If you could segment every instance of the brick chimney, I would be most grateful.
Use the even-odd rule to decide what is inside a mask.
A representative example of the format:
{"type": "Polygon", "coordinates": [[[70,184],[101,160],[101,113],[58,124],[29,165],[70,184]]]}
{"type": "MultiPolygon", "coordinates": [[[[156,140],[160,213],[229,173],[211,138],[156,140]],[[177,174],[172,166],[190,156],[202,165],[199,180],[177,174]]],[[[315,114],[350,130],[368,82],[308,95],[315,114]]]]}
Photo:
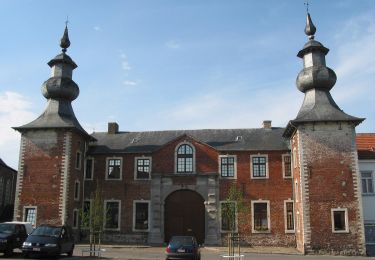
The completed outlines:
{"type": "Polygon", "coordinates": [[[271,129],[272,128],[272,124],[270,123],[273,121],[269,120],[264,120],[262,124],[263,128],[266,129],[271,129]]]}
{"type": "Polygon", "coordinates": [[[108,134],[114,134],[118,133],[119,129],[119,125],[115,122],[109,122],[108,125],[108,134]]]}

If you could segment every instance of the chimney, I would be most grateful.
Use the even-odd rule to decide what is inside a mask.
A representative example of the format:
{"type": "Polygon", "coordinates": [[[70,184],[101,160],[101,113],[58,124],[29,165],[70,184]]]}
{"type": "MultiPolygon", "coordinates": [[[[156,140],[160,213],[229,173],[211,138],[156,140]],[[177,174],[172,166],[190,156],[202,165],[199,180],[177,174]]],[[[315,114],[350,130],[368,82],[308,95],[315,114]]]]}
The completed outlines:
{"type": "Polygon", "coordinates": [[[119,129],[119,125],[115,122],[109,122],[108,125],[108,134],[114,134],[118,133],[119,129]]]}
{"type": "Polygon", "coordinates": [[[263,124],[263,128],[266,129],[271,129],[272,127],[271,121],[272,122],[271,120],[264,120],[262,126],[263,124]]]}

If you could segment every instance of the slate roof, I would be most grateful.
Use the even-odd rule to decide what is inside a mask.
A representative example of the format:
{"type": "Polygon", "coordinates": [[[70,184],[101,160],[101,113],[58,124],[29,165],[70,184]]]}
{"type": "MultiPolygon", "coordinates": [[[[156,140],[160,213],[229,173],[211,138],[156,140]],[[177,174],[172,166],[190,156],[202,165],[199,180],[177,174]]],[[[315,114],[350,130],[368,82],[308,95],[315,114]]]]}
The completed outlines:
{"type": "Polygon", "coordinates": [[[3,167],[8,169],[14,172],[15,173],[16,173],[18,172],[9,166],[0,158],[0,167],[3,167]]]}
{"type": "Polygon", "coordinates": [[[356,137],[357,148],[358,152],[358,157],[360,160],[364,160],[375,159],[375,133],[358,133],[356,137]]]}
{"type": "Polygon", "coordinates": [[[121,132],[114,134],[109,134],[106,132],[93,133],[92,135],[97,141],[90,144],[89,154],[96,154],[119,153],[151,153],[159,149],[170,142],[184,135],[188,135],[196,140],[207,144],[217,150],[222,151],[272,151],[289,150],[288,146],[288,142],[282,135],[285,129],[281,128],[261,129],[214,129],[192,130],[149,131],[147,132],[121,132]]]}

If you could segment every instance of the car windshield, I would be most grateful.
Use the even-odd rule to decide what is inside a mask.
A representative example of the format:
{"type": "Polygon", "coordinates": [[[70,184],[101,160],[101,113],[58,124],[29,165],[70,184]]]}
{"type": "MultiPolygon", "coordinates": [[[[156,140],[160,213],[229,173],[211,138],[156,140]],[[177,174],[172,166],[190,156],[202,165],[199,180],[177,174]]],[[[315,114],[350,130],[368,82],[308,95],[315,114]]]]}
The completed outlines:
{"type": "Polygon", "coordinates": [[[171,242],[170,240],[170,245],[174,247],[185,246],[192,246],[193,244],[193,238],[191,237],[172,237],[171,242]]]}
{"type": "Polygon", "coordinates": [[[10,224],[0,224],[0,233],[5,233],[9,234],[14,232],[15,226],[10,224]]]}
{"type": "Polygon", "coordinates": [[[59,237],[61,233],[61,227],[45,226],[39,226],[39,227],[35,229],[32,233],[32,235],[42,236],[46,236],[59,237]]]}

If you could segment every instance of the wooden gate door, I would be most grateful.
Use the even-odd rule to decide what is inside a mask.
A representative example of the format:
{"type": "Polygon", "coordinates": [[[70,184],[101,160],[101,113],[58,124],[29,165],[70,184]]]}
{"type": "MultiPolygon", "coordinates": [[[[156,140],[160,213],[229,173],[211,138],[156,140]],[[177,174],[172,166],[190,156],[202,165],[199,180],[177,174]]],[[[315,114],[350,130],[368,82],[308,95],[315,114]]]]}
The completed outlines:
{"type": "Polygon", "coordinates": [[[195,236],[199,244],[204,243],[205,231],[205,212],[204,201],[202,197],[197,193],[193,191],[187,190],[182,190],[171,193],[165,200],[164,222],[164,226],[165,242],[168,242],[172,236],[177,235],[191,235],[195,236]]]}

